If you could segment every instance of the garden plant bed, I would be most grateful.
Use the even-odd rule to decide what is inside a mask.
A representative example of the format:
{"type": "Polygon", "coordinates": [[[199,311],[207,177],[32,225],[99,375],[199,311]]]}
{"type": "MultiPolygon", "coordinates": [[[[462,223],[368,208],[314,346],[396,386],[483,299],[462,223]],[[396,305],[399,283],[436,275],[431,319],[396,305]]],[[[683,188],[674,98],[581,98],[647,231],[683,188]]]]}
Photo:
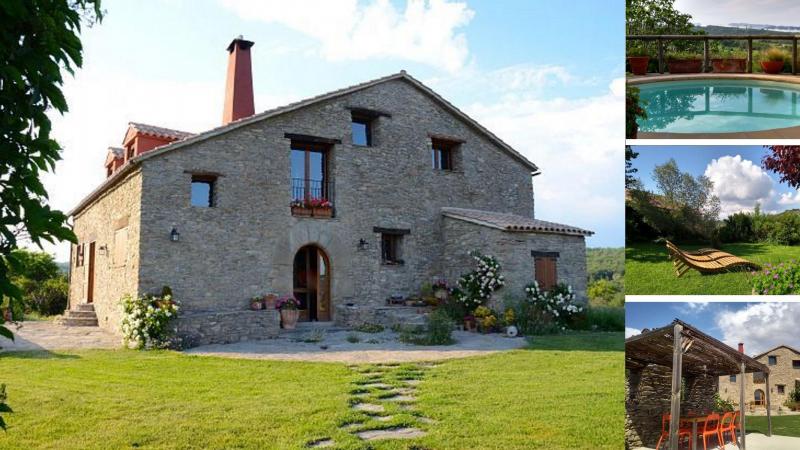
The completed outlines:
{"type": "MultiPolygon", "coordinates": [[[[643,244],[637,243],[626,246],[626,294],[678,295],[695,294],[748,295],[752,293],[752,277],[748,271],[734,272],[710,275],[704,275],[692,270],[677,278],[671,261],[667,258],[667,251],[663,244],[643,244]]],[[[800,259],[800,247],[784,246],[760,243],[724,244],[720,249],[761,265],[769,263],[774,264],[800,259]]],[[[696,250],[709,245],[681,245],[686,250],[696,250]]]]}
{"type": "MultiPolygon", "coordinates": [[[[0,447],[13,449],[42,448],[129,448],[133,446],[156,448],[300,448],[312,442],[350,446],[345,448],[404,449],[410,448],[461,449],[465,448],[548,449],[575,448],[615,449],[622,448],[623,410],[623,337],[621,333],[588,333],[534,338],[526,349],[427,364],[349,366],[342,364],[202,358],[169,351],[138,352],[133,350],[11,353],[0,355],[0,363],[9,391],[9,403],[15,412],[5,415],[10,430],[0,436],[0,447]],[[348,442],[341,427],[366,419],[361,412],[351,410],[352,391],[360,386],[357,381],[412,387],[415,401],[402,404],[382,402],[393,417],[375,421],[368,428],[415,428],[425,432],[424,436],[366,441],[351,435],[363,425],[347,427],[348,442]]],[[[367,388],[370,395],[385,391],[380,386],[367,388]]]]}

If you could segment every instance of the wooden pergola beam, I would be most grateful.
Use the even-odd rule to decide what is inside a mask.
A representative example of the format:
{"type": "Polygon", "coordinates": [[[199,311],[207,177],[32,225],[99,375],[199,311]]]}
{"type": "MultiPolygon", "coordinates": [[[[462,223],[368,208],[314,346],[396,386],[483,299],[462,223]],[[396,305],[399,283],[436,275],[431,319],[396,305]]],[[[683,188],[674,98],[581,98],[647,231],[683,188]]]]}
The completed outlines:
{"type": "Polygon", "coordinates": [[[745,400],[745,390],[746,386],[745,381],[745,363],[741,363],[740,382],[740,413],[741,435],[741,450],[745,450],[746,446],[745,441],[745,406],[744,408],[745,400]]]}
{"type": "Polygon", "coordinates": [[[673,340],[673,354],[672,377],[671,406],[670,429],[669,433],[670,439],[670,450],[678,450],[678,434],[680,422],[680,410],[682,371],[681,372],[683,350],[682,348],[683,338],[682,334],[683,328],[681,324],[677,323],[674,325],[673,340]]]}

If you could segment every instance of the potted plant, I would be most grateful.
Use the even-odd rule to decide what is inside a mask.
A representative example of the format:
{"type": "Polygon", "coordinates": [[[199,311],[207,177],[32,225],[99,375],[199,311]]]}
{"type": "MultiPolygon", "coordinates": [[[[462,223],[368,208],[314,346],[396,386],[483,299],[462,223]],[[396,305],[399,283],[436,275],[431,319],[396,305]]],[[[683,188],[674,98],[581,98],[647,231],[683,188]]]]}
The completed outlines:
{"type": "Polygon", "coordinates": [[[261,297],[255,296],[257,297],[252,297],[250,301],[250,309],[255,311],[257,310],[261,310],[263,307],[263,300],[261,297]]]}
{"type": "Polygon", "coordinates": [[[506,326],[506,336],[511,337],[516,337],[519,332],[515,324],[515,319],[516,319],[514,311],[512,308],[507,308],[504,313],[503,320],[506,326]]]}
{"type": "Polygon", "coordinates": [[[768,74],[777,74],[782,73],[785,62],[789,55],[782,49],[775,47],[771,47],[764,53],[760,62],[760,65],[763,71],[768,74]]]}
{"type": "Polygon", "coordinates": [[[718,73],[742,73],[746,71],[746,65],[747,61],[745,53],[739,50],[722,50],[719,54],[717,58],[711,58],[712,67],[712,71],[718,73]]]}
{"type": "Polygon", "coordinates": [[[432,285],[433,293],[434,297],[441,301],[447,301],[449,296],[449,291],[446,280],[438,280],[432,285]]]}
{"type": "Polygon", "coordinates": [[[329,200],[322,198],[311,198],[308,202],[308,207],[310,207],[312,211],[312,215],[315,217],[319,217],[328,218],[332,217],[332,204],[329,200]]]}
{"type": "Polygon", "coordinates": [[[670,74],[699,73],[702,71],[703,61],[697,54],[689,52],[678,52],[670,55],[667,60],[668,70],[670,74]]]}
{"type": "Polygon", "coordinates": [[[497,323],[497,320],[492,311],[492,310],[487,307],[482,305],[477,307],[473,313],[476,319],[478,326],[479,330],[483,333],[489,333],[497,323]]]}
{"type": "Polygon", "coordinates": [[[287,329],[295,329],[299,316],[299,301],[292,295],[286,295],[278,298],[274,307],[280,311],[282,328],[287,329]]]}
{"type": "Polygon", "coordinates": [[[266,294],[263,298],[263,305],[264,309],[274,309],[278,298],[278,296],[274,294],[270,293],[271,294],[266,294]]]}
{"type": "Polygon", "coordinates": [[[310,217],[312,213],[312,211],[307,205],[305,201],[301,199],[293,199],[290,204],[291,208],[291,212],[293,216],[310,217]]]}
{"type": "Polygon", "coordinates": [[[476,318],[472,315],[466,315],[464,318],[464,330],[470,332],[475,332],[477,329],[476,322],[476,318]]]}
{"type": "Polygon", "coordinates": [[[646,75],[650,58],[644,50],[640,48],[634,48],[628,51],[627,61],[629,65],[631,72],[635,75],[646,75]]]}

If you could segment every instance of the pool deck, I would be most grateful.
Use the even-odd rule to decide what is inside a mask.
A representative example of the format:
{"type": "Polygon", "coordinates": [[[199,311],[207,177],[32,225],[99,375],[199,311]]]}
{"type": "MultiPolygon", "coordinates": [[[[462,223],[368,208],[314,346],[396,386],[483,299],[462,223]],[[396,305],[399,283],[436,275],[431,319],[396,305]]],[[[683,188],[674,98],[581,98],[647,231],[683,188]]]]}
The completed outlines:
{"type": "MultiPolygon", "coordinates": [[[[800,75],[783,74],[779,75],[772,75],[760,73],[706,73],[684,74],[660,74],[652,73],[644,76],[628,75],[627,84],[632,86],[658,82],[704,80],[710,79],[719,80],[751,80],[781,82],[800,84],[800,75]]],[[[639,132],[636,139],[800,139],[800,126],[758,131],[715,133],[680,133],[658,132],[639,132]]]]}

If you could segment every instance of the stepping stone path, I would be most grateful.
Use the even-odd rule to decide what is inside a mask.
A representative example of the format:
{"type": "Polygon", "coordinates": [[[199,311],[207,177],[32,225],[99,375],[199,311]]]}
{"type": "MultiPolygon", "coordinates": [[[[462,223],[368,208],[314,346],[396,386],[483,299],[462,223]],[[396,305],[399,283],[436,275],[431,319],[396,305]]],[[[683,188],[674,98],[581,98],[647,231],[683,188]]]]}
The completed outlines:
{"type": "MultiPolygon", "coordinates": [[[[351,366],[358,379],[353,382],[351,410],[356,414],[356,420],[340,425],[339,430],[364,441],[370,441],[419,438],[428,434],[423,425],[432,425],[437,422],[416,412],[406,412],[414,409],[413,404],[416,400],[416,388],[424,377],[427,370],[435,366],[435,363],[426,362],[414,364],[383,364],[367,366],[351,366]]],[[[335,447],[336,443],[332,437],[325,437],[307,442],[306,448],[335,447]]]]}

